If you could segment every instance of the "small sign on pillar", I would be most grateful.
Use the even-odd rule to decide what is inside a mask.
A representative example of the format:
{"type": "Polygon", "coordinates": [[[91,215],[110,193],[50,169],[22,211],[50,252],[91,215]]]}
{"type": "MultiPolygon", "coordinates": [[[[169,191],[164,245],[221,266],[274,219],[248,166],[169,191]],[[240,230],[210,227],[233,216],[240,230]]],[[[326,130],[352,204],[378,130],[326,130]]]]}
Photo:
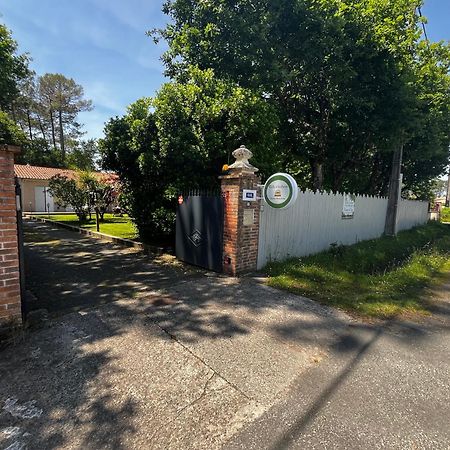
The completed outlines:
{"type": "Polygon", "coordinates": [[[243,200],[248,202],[257,200],[257,190],[255,189],[250,190],[248,189],[244,189],[243,192],[243,196],[242,198],[243,200]]]}
{"type": "Polygon", "coordinates": [[[254,209],[246,209],[244,210],[243,221],[243,225],[246,226],[250,226],[254,225],[255,221],[255,214],[254,209]]]}

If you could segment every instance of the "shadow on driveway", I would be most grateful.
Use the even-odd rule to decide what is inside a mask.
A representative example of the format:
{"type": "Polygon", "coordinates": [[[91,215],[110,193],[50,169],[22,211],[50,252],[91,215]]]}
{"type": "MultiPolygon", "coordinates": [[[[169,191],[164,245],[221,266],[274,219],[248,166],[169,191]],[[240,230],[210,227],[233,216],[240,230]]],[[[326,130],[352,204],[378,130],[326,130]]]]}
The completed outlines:
{"type": "MultiPolygon", "coordinates": [[[[289,447],[315,421],[335,393],[347,382],[383,336],[390,344],[407,353],[413,344],[425,345],[434,338],[427,327],[396,323],[377,326],[356,322],[344,314],[311,301],[264,286],[251,279],[231,279],[171,264],[163,264],[131,249],[125,249],[40,223],[26,223],[26,259],[28,287],[37,298],[34,308],[47,308],[54,318],[51,328],[28,334],[24,342],[3,352],[0,361],[0,446],[16,442],[34,448],[217,448],[283,399],[291,398],[292,387],[301,385],[304,376],[312,373],[329,354],[340,355],[347,361],[338,372],[320,384],[318,395],[290,420],[291,428],[285,429],[278,424],[253,446],[244,440],[235,448],[289,447]],[[34,411],[35,417],[27,418],[26,411],[34,411]]],[[[439,330],[448,330],[448,324],[441,322],[439,330]]],[[[302,403],[292,396],[293,405],[302,403]]],[[[249,427],[250,436],[257,436],[249,427]]]]}

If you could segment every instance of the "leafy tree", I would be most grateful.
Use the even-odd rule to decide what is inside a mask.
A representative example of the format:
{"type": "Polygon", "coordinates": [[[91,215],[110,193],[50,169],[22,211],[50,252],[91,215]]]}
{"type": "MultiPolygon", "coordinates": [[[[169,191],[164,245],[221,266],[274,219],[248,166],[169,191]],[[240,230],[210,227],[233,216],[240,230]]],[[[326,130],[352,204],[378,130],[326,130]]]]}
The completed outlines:
{"type": "Polygon", "coordinates": [[[97,161],[99,157],[99,153],[98,144],[95,139],[91,139],[84,141],[74,141],[73,146],[67,154],[66,160],[67,166],[72,169],[78,169],[84,171],[94,171],[97,166],[97,161]]]}
{"type": "Polygon", "coordinates": [[[414,128],[411,133],[411,137],[405,145],[405,162],[403,166],[405,188],[419,197],[428,198],[428,194],[432,189],[433,180],[442,174],[448,163],[450,140],[450,83],[450,45],[442,43],[429,44],[422,42],[419,48],[420,56],[415,67],[415,79],[414,88],[416,92],[417,108],[415,113],[414,128]]]}
{"type": "Polygon", "coordinates": [[[80,221],[85,221],[87,218],[88,210],[87,206],[89,203],[89,196],[88,191],[78,180],[61,175],[58,174],[51,178],[49,182],[49,190],[53,197],[55,198],[59,205],[65,207],[69,205],[73,208],[80,221]]]}
{"type": "Polygon", "coordinates": [[[106,183],[99,179],[99,177],[93,173],[88,171],[81,171],[78,175],[79,186],[86,191],[88,198],[88,210],[90,217],[92,210],[99,214],[100,220],[104,221],[104,215],[107,211],[109,207],[115,200],[115,186],[110,183],[106,183]]]}
{"type": "Polygon", "coordinates": [[[99,142],[103,168],[113,170],[119,175],[122,185],[122,194],[127,200],[129,212],[132,216],[138,228],[141,238],[145,240],[150,240],[156,235],[164,235],[163,224],[155,222],[153,214],[164,201],[162,193],[164,189],[162,177],[162,170],[159,166],[159,146],[154,118],[150,108],[150,99],[141,99],[128,107],[128,112],[125,116],[113,118],[105,125],[105,138],[99,142]]]}
{"type": "Polygon", "coordinates": [[[66,142],[68,134],[71,138],[80,136],[80,126],[76,119],[78,112],[92,110],[92,101],[84,99],[84,92],[82,86],[77,84],[73,79],[67,78],[61,74],[52,74],[48,73],[38,78],[39,103],[47,112],[51,127],[52,139],[53,145],[56,149],[57,140],[64,159],[66,155],[66,142]]]}
{"type": "Polygon", "coordinates": [[[12,38],[10,32],[4,25],[0,25],[0,112],[9,114],[9,118],[3,115],[0,117],[2,139],[22,145],[22,154],[17,158],[19,162],[45,166],[66,167],[68,166],[91,170],[95,168],[96,144],[92,141],[79,141],[82,135],[81,126],[77,120],[78,113],[92,109],[91,101],[84,98],[83,88],[73,80],[61,74],[48,74],[38,77],[28,68],[29,56],[17,54],[17,43],[12,38]],[[22,130],[21,134],[11,123],[11,119],[22,130]]]}
{"type": "Polygon", "coordinates": [[[282,0],[275,2],[244,0],[205,2],[193,2],[189,0],[173,0],[165,3],[164,10],[172,19],[165,29],[154,31],[152,36],[167,40],[169,48],[164,57],[168,75],[183,83],[189,76],[190,66],[213,70],[219,79],[226,79],[253,90],[279,109],[284,165],[295,170],[299,176],[304,176],[306,167],[310,166],[309,181],[314,188],[353,189],[361,192],[386,193],[393,149],[405,144],[405,180],[410,187],[422,179],[435,177],[435,170],[442,170],[443,151],[449,132],[444,119],[434,122],[432,110],[446,118],[443,102],[436,109],[438,97],[449,105],[449,92],[435,87],[447,85],[448,79],[448,46],[441,43],[429,52],[421,38],[420,0],[366,0],[282,0]],[[432,166],[422,165],[421,172],[414,168],[415,158],[420,152],[433,162],[432,166]],[[440,141],[438,153],[424,142],[440,141]],[[434,77],[423,76],[434,72],[434,77]],[[436,127],[426,127],[433,122],[436,127]]]}
{"type": "Polygon", "coordinates": [[[0,24],[0,110],[14,112],[13,104],[19,94],[19,85],[21,81],[27,77],[29,72],[28,65],[28,59],[27,55],[21,55],[17,54],[17,42],[12,38],[11,33],[4,25],[0,24]]]}
{"type": "Polygon", "coordinates": [[[26,136],[22,131],[10,117],[6,112],[0,111],[0,144],[17,145],[23,145],[26,141],[26,136]]]}
{"type": "Polygon", "coordinates": [[[224,161],[233,162],[231,154],[239,145],[248,143],[254,155],[252,161],[266,176],[280,165],[277,128],[278,124],[278,115],[276,109],[251,90],[243,88],[233,83],[217,79],[212,70],[203,71],[192,67],[183,82],[168,83],[163,86],[153,101],[155,123],[158,133],[160,150],[165,159],[165,171],[168,183],[167,188],[172,191],[181,189],[219,186],[217,176],[220,172],[224,161]]]}
{"type": "Polygon", "coordinates": [[[231,152],[239,145],[250,142],[255,156],[253,161],[264,173],[269,173],[279,165],[277,141],[277,114],[273,107],[252,92],[237,85],[216,79],[213,72],[192,68],[184,82],[165,84],[154,99],[141,99],[131,105],[125,117],[110,119],[105,128],[105,139],[100,142],[103,166],[118,173],[122,183],[123,195],[129,202],[131,214],[143,239],[148,240],[169,236],[173,231],[176,197],[181,192],[197,188],[218,188],[218,175],[224,162],[229,160],[231,152]]]}
{"type": "MultiPolygon", "coordinates": [[[[93,170],[95,166],[95,160],[97,151],[96,144],[93,140],[84,141],[80,139],[81,133],[81,125],[76,121],[77,109],[81,104],[69,96],[66,100],[65,112],[57,108],[61,97],[58,91],[58,81],[65,78],[59,75],[48,74],[37,79],[33,73],[20,83],[20,94],[14,104],[16,121],[27,136],[27,142],[21,156],[21,161],[35,165],[78,168],[84,170],[93,170]],[[68,103],[75,102],[78,106],[72,106],[68,103]]],[[[90,105],[87,101],[81,100],[82,105],[90,105]]],[[[82,89],[79,85],[77,89],[82,89]]]]}
{"type": "Polygon", "coordinates": [[[435,179],[431,184],[432,198],[433,202],[436,198],[441,197],[447,197],[448,191],[448,177],[447,175],[447,179],[435,179]]]}
{"type": "Polygon", "coordinates": [[[51,147],[49,147],[44,139],[40,138],[34,138],[31,142],[28,138],[22,145],[22,151],[16,158],[17,163],[24,164],[28,164],[37,166],[48,167],[65,168],[67,167],[66,163],[62,158],[61,154],[57,149],[56,151],[51,147]]]}
{"type": "Polygon", "coordinates": [[[49,186],[50,191],[60,205],[65,207],[69,205],[73,208],[80,221],[86,220],[88,215],[91,217],[91,211],[99,212],[100,220],[104,221],[104,215],[115,199],[115,193],[118,188],[115,184],[102,180],[95,173],[87,171],[78,171],[74,178],[70,178],[66,176],[58,174],[50,179],[49,186]]]}

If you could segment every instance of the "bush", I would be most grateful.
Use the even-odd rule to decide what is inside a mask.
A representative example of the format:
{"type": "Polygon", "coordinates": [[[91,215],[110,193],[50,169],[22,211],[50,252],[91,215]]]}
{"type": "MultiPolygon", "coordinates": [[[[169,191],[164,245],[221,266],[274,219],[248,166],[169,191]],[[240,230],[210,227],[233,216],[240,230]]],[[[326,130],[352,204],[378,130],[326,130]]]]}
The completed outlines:
{"type": "Polygon", "coordinates": [[[273,108],[258,95],[233,84],[216,79],[212,71],[202,71],[193,68],[186,83],[169,83],[163,86],[155,99],[142,99],[129,106],[126,116],[111,119],[105,126],[105,137],[100,143],[103,167],[119,174],[123,187],[123,198],[143,240],[165,239],[174,235],[175,215],[177,194],[188,190],[217,188],[219,184],[218,178],[223,164],[230,161],[231,152],[240,145],[249,142],[254,155],[253,163],[265,174],[277,170],[278,160],[276,126],[277,116],[273,108]]]}

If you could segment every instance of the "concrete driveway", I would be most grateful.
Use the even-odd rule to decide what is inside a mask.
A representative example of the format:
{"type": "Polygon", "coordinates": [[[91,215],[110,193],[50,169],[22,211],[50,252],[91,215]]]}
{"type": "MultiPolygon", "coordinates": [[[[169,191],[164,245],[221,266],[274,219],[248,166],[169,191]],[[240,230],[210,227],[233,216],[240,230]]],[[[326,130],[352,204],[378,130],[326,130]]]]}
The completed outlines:
{"type": "Polygon", "coordinates": [[[37,298],[34,308],[47,307],[52,317],[48,327],[27,334],[22,341],[0,352],[0,448],[111,448],[194,449],[231,448],[402,448],[450,448],[449,343],[448,310],[443,302],[439,320],[417,325],[396,323],[373,325],[359,323],[342,314],[302,298],[273,290],[253,279],[231,279],[184,268],[165,261],[157,261],[131,250],[126,250],[47,225],[27,223],[28,285],[37,298]]]}

